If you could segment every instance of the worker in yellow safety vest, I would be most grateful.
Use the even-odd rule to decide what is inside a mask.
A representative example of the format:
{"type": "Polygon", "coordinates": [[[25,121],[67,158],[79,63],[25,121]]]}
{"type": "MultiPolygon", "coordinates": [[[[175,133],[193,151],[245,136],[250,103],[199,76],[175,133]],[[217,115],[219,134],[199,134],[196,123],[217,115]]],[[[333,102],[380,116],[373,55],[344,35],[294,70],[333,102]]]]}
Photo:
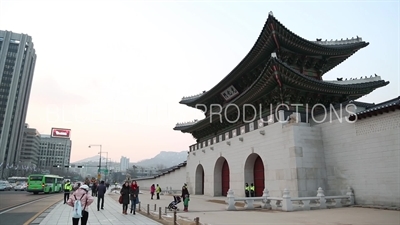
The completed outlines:
{"type": "Polygon", "coordinates": [[[251,197],[255,197],[255,187],[253,183],[251,183],[250,188],[250,195],[251,197]]]}
{"type": "Polygon", "coordinates": [[[64,186],[64,203],[65,205],[68,199],[69,199],[70,191],[72,191],[72,186],[69,180],[67,180],[64,186]]]}
{"type": "Polygon", "coordinates": [[[245,196],[248,197],[249,197],[250,189],[250,188],[248,184],[249,183],[245,183],[245,196]]]}

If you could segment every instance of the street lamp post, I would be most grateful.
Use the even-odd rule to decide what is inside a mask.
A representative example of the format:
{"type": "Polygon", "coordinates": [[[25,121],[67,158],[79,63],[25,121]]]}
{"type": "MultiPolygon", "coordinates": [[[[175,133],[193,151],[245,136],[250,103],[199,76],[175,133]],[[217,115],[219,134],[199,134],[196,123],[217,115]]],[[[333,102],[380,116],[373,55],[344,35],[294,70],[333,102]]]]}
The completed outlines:
{"type": "MultiPolygon", "coordinates": [[[[104,181],[106,181],[107,177],[108,169],[108,152],[100,152],[100,155],[102,153],[106,153],[106,168],[107,174],[105,171],[105,177],[104,181]]],[[[100,156],[101,158],[101,155],[100,156]]]]}
{"type": "Polygon", "coordinates": [[[101,144],[99,145],[89,145],[89,148],[94,147],[100,147],[100,153],[99,164],[98,179],[101,179],[101,158],[102,150],[102,146],[101,144]]]}

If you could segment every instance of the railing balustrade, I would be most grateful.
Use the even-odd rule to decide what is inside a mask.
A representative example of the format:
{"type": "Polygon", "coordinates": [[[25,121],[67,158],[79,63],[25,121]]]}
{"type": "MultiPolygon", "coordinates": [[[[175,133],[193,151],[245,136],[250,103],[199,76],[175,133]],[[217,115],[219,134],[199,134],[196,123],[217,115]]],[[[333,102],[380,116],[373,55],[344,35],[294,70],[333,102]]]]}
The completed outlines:
{"type": "Polygon", "coordinates": [[[227,201],[228,205],[227,210],[232,211],[236,210],[235,203],[236,202],[244,201],[246,204],[244,209],[254,209],[254,201],[261,201],[261,207],[264,209],[272,209],[286,211],[304,210],[317,209],[336,208],[345,206],[354,205],[354,194],[352,189],[348,187],[346,195],[340,196],[325,196],[323,190],[320,186],[317,191],[317,196],[313,197],[296,197],[292,198],[288,189],[284,189],[282,197],[273,197],[269,196],[269,192],[265,187],[262,197],[235,197],[233,190],[229,189],[227,196],[227,201]],[[271,204],[272,201],[276,204],[271,204]]]}

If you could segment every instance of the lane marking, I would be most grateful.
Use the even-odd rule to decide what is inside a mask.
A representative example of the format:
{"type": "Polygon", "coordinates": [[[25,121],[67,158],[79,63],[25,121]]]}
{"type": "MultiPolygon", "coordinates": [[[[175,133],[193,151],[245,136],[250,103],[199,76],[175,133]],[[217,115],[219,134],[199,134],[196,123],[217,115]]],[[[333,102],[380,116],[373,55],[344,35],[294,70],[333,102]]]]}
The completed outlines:
{"type": "Polygon", "coordinates": [[[32,222],[43,213],[48,209],[54,205],[61,203],[61,201],[58,202],[54,203],[53,203],[46,207],[42,210],[36,214],[23,224],[24,225],[28,225],[32,222]]]}
{"type": "Polygon", "coordinates": [[[42,198],[26,203],[20,204],[16,206],[14,206],[11,208],[6,209],[5,211],[1,211],[0,214],[1,215],[5,213],[19,208],[24,206],[29,205],[31,204],[39,201],[45,199],[52,197],[54,196],[48,196],[43,198],[42,198]]]}

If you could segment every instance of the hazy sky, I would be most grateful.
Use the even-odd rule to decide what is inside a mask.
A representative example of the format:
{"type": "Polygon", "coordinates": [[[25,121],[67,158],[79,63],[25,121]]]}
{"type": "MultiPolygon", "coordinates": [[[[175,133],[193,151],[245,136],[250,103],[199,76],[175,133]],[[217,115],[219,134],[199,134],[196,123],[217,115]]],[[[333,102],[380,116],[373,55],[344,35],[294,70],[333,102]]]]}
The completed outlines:
{"type": "Polygon", "coordinates": [[[51,127],[72,128],[72,161],[98,154],[96,149],[88,148],[88,144],[100,144],[113,160],[119,160],[122,155],[130,158],[131,162],[152,157],[161,151],[183,151],[196,142],[191,135],[172,130],[177,122],[183,122],[204,118],[201,112],[178,103],[183,96],[193,95],[212,88],[238,64],[253,46],[270,12],[284,25],[293,32],[306,39],[344,39],[359,36],[371,44],[323,76],[324,80],[334,80],[338,77],[350,78],[377,74],[392,83],[359,100],[378,103],[399,96],[399,1],[305,1],[300,3],[293,1],[138,1],[131,0],[121,1],[78,1],[0,0],[0,29],[32,35],[37,55],[37,59],[27,119],[27,123],[44,134],[50,134],[51,127]]]}

